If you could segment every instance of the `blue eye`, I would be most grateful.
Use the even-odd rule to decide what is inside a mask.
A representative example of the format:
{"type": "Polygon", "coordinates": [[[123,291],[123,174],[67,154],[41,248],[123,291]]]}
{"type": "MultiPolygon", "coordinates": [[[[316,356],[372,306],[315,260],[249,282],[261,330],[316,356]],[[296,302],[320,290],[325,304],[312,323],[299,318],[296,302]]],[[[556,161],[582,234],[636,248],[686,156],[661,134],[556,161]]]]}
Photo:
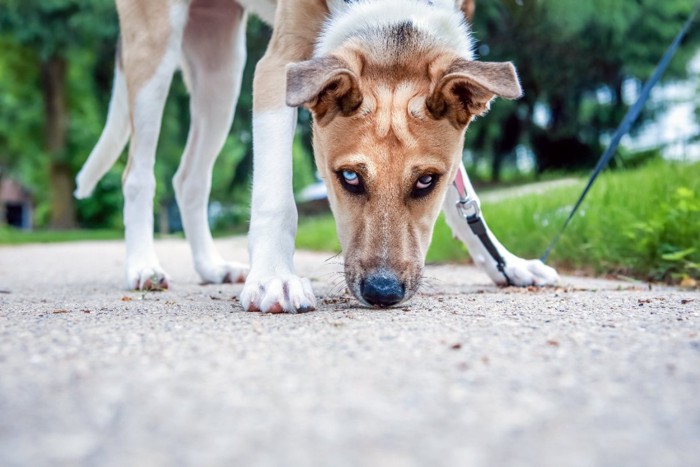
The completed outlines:
{"type": "Polygon", "coordinates": [[[360,195],[366,193],[365,189],[364,184],[361,177],[358,173],[351,170],[340,170],[336,172],[336,174],[341,186],[348,192],[355,195],[360,195]]]}
{"type": "Polygon", "coordinates": [[[359,183],[359,177],[357,173],[350,171],[344,170],[345,171],[342,171],[343,180],[350,185],[358,185],[359,183]]]}

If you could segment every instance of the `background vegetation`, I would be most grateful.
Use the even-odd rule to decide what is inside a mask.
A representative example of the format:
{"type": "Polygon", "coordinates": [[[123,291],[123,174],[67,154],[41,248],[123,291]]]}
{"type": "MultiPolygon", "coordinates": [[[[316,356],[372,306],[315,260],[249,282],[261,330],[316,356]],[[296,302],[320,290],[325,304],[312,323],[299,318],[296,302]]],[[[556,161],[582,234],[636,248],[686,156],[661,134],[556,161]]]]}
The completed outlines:
{"type": "MultiPolygon", "coordinates": [[[[552,257],[557,265],[568,270],[582,270],[586,272],[619,274],[650,280],[680,281],[700,277],[700,163],[688,165],[657,160],[640,168],[603,174],[561,239],[552,257]]],[[[578,184],[548,191],[546,196],[535,194],[482,203],[482,209],[490,227],[501,242],[517,255],[532,258],[540,257],[565,220],[585,183],[582,179],[578,184]]],[[[305,221],[298,230],[297,243],[298,247],[328,251],[341,251],[331,215],[305,221]]],[[[433,239],[427,258],[427,262],[468,261],[469,257],[465,246],[453,237],[447,225],[441,217],[435,228],[433,239]]]]}
{"type": "MultiPolygon", "coordinates": [[[[590,167],[667,46],[695,5],[695,0],[587,0],[478,0],[473,29],[480,58],[488,61],[511,60],[517,65],[526,94],[519,102],[497,101],[488,117],[477,121],[468,132],[465,159],[478,183],[536,179],[546,173],[586,169],[590,167]]],[[[29,188],[35,206],[34,223],[38,228],[71,229],[78,227],[108,230],[121,228],[122,197],[120,191],[123,157],[101,182],[93,198],[77,202],[71,197],[74,177],[101,133],[110,93],[118,25],[112,0],[4,0],[0,5],[0,178],[12,178],[29,188]]],[[[252,160],[251,135],[251,81],[254,64],[263,53],[271,31],[258,20],[250,18],[247,38],[249,60],[233,126],[214,173],[212,199],[217,203],[214,229],[246,229],[252,160]]],[[[157,158],[156,219],[162,233],[177,227],[173,193],[170,181],[176,169],[189,127],[188,100],[182,81],[176,77],[165,112],[157,158]]],[[[684,176],[691,172],[657,163],[651,171],[638,173],[659,189],[653,193],[669,207],[651,212],[674,219],[680,206],[695,204],[698,186],[689,182],[667,187],[661,173],[684,176]]],[[[569,192],[552,197],[563,204],[540,206],[529,198],[491,207],[499,213],[489,218],[495,229],[509,244],[508,229],[498,226],[499,219],[516,219],[525,226],[552,216],[536,209],[561,209],[572,201],[569,192]]],[[[295,190],[315,181],[307,114],[301,112],[294,149],[295,190]]],[[[695,27],[663,80],[667,83],[688,78],[688,62],[697,54],[700,35],[695,27]]],[[[683,254],[696,246],[674,241],[671,251],[661,244],[639,243],[639,249],[681,255],[683,261],[697,262],[697,251],[683,254]]],[[[646,109],[634,131],[643,130],[648,120],[673,102],[657,101],[646,109]]],[[[524,240],[522,254],[541,254],[541,239],[524,240]]],[[[664,220],[641,219],[638,231],[658,231],[664,220]]],[[[677,269],[660,266],[649,273],[666,277],[677,269]]],[[[558,260],[583,267],[576,259],[557,255],[558,260]]],[[[626,271],[642,269],[620,257],[626,271]]],[[[628,156],[623,165],[630,169],[640,161],[628,156]]],[[[630,252],[621,241],[615,249],[623,256],[630,252]]],[[[538,224],[535,234],[547,237],[549,231],[538,224]]],[[[602,236],[587,232],[588,246],[602,236]]],[[[0,236],[17,238],[0,225],[0,236]]],[[[598,193],[588,204],[608,200],[598,193]]],[[[594,266],[609,271],[602,257],[594,266]]],[[[459,258],[460,253],[447,252],[442,258],[459,258]]],[[[622,221],[623,217],[613,217],[610,222],[622,221]]]]}

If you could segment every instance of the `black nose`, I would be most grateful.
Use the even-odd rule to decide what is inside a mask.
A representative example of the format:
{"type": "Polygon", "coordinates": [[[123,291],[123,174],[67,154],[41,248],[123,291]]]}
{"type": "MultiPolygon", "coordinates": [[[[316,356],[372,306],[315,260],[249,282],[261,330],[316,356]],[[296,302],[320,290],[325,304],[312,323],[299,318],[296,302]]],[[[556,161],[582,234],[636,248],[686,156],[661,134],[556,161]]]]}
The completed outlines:
{"type": "Polygon", "coordinates": [[[377,274],[368,277],[361,282],[361,293],[363,298],[369,303],[376,306],[385,307],[393,305],[399,302],[403,299],[405,292],[404,284],[399,281],[395,276],[384,274],[377,274]]]}

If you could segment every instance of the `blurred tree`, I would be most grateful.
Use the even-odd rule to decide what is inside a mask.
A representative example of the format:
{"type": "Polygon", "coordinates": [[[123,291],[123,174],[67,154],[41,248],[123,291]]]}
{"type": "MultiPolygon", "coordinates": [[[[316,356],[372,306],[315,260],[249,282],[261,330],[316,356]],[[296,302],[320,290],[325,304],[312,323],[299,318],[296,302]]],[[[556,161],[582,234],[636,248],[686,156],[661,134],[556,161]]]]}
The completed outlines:
{"type": "MultiPolygon", "coordinates": [[[[71,63],[86,46],[99,50],[101,42],[113,43],[117,33],[114,9],[112,0],[54,0],[47,2],[36,0],[5,0],[0,18],[0,34],[8,44],[16,46],[13,53],[21,55],[22,66],[36,63],[43,104],[43,150],[50,160],[49,169],[51,227],[61,229],[76,227],[76,210],[72,194],[74,187],[71,153],[68,149],[67,133],[70,126],[67,93],[67,81],[71,63]]],[[[23,157],[22,152],[15,157],[23,157]]]]}
{"type": "MultiPolygon", "coordinates": [[[[622,2],[618,0],[483,0],[478,2],[473,33],[481,42],[478,52],[484,60],[513,60],[520,71],[526,96],[517,102],[499,101],[489,115],[471,127],[467,143],[477,158],[489,161],[495,179],[520,145],[533,149],[539,170],[589,164],[597,157],[599,143],[616,127],[640,82],[645,80],[693,6],[696,0],[633,0],[622,2]]],[[[0,178],[9,172],[31,188],[37,203],[37,224],[73,225],[73,178],[100,134],[110,95],[118,24],[112,0],[3,0],[0,7],[0,178]]],[[[270,29],[254,17],[249,20],[247,36],[248,56],[241,94],[231,132],[214,171],[212,198],[226,204],[220,227],[246,221],[252,163],[252,73],[269,40],[270,29]]],[[[177,167],[189,126],[188,95],[179,77],[174,82],[163,119],[156,166],[157,181],[156,210],[175,207],[170,180],[177,167]]],[[[103,179],[92,198],[77,203],[78,222],[84,226],[115,227],[121,226],[121,175],[123,159],[103,179]]],[[[295,190],[314,179],[308,114],[301,112],[294,148],[295,190]]],[[[697,50],[698,33],[694,31],[671,66],[666,81],[683,77],[689,57],[697,50]]]]}
{"type": "MultiPolygon", "coordinates": [[[[594,163],[600,151],[601,139],[616,127],[626,110],[625,88],[628,83],[640,83],[646,79],[695,5],[695,0],[667,0],[663,2],[652,0],[621,1],[617,0],[508,0],[501,2],[478,2],[474,27],[475,35],[482,41],[478,51],[484,60],[513,60],[518,68],[525,93],[524,99],[511,106],[496,104],[510,109],[487,117],[485,124],[477,126],[474,131],[488,134],[472,136],[476,149],[489,153],[492,160],[492,177],[498,180],[502,161],[512,153],[517,144],[524,143],[532,148],[536,157],[538,171],[586,166],[594,163]],[[536,112],[544,121],[535,121],[536,112]]],[[[666,81],[684,77],[687,62],[696,52],[696,45],[700,36],[696,33],[688,38],[665,77],[666,81]]],[[[637,129],[650,114],[648,110],[639,121],[637,129]]]]}
{"type": "MultiPolygon", "coordinates": [[[[37,201],[37,225],[43,225],[58,215],[55,200],[62,199],[62,206],[72,206],[72,180],[100,135],[110,98],[118,24],[112,0],[54,2],[49,5],[13,0],[0,8],[0,46],[4,52],[0,56],[0,175],[9,171],[31,188],[37,201]],[[63,117],[51,124],[42,93],[41,65],[52,56],[58,56],[65,60],[64,90],[63,117]],[[42,135],[43,127],[64,128],[64,150],[50,153],[42,135]],[[50,181],[57,173],[63,176],[63,189],[57,196],[49,187],[58,186],[50,181]],[[49,23],[62,15],[66,18],[67,25],[49,23]],[[40,29],[45,19],[47,30],[29,33],[33,28],[40,29]],[[60,14],[55,11],[61,5],[67,7],[60,14]],[[55,170],[61,164],[69,170],[55,170]],[[27,22],[29,30],[24,30],[23,22],[27,22]],[[69,37],[58,37],[62,32],[69,37]]],[[[265,52],[271,29],[253,16],[248,22],[247,37],[248,60],[245,68],[242,89],[231,131],[214,170],[211,198],[225,205],[216,227],[221,228],[247,221],[250,192],[250,175],[252,167],[252,78],[256,62],[265,52]]],[[[156,160],[156,176],[158,183],[155,204],[161,231],[178,227],[173,189],[170,180],[176,171],[189,129],[189,97],[180,76],[175,77],[164,113],[156,160]]],[[[121,209],[123,205],[120,186],[124,162],[122,158],[106,175],[91,198],[77,202],[77,218],[82,227],[121,228],[121,209]]],[[[309,125],[299,125],[297,140],[294,145],[295,190],[314,180],[309,125]]]]}

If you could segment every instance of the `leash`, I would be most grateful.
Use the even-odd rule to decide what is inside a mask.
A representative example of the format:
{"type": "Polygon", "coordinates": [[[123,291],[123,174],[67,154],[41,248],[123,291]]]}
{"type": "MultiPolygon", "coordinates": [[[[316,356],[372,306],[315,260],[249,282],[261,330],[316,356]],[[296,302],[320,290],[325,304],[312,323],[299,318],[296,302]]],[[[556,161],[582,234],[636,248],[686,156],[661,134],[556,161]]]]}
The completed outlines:
{"type": "Polygon", "coordinates": [[[561,228],[556,234],[541,258],[542,263],[546,262],[551,252],[559,241],[564,231],[568,226],[598,176],[607,165],[615,153],[623,136],[629,132],[632,125],[639,115],[650,95],[650,91],[657,83],[663,75],[698,13],[700,6],[699,2],[663,56],[652,75],[644,85],[636,102],[628,111],[613,136],[608,146],[598,161],[591,175],[587,184],[561,228]]]}
{"type": "Polygon", "coordinates": [[[490,255],[496,262],[498,271],[505,277],[507,285],[515,285],[505,271],[506,263],[491,239],[481,214],[480,208],[476,200],[470,196],[466,187],[468,178],[463,163],[460,164],[453,184],[457,190],[460,199],[456,202],[456,207],[460,214],[466,221],[472,232],[481,242],[490,255]]]}

